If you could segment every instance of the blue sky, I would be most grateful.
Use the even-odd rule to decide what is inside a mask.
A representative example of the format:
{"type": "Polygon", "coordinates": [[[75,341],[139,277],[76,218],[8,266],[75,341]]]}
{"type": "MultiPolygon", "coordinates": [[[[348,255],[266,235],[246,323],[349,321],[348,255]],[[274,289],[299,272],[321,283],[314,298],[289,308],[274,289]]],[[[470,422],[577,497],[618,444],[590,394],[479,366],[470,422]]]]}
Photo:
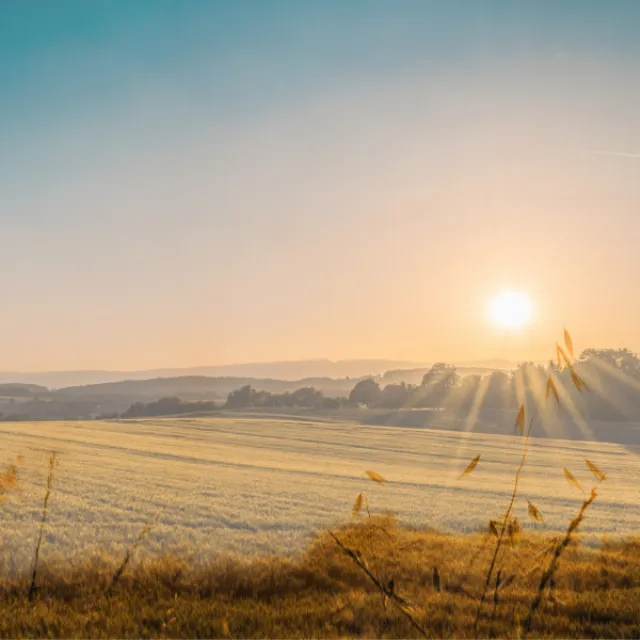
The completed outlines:
{"type": "Polygon", "coordinates": [[[4,369],[131,368],[311,357],[385,357],[421,360],[487,357],[540,357],[552,331],[566,321],[590,344],[616,342],[640,349],[640,338],[629,319],[638,311],[629,282],[639,274],[633,252],[640,229],[637,218],[639,157],[640,4],[633,2],[150,2],[29,2],[0,0],[0,232],[3,238],[1,295],[7,305],[0,319],[4,369]],[[525,288],[538,306],[538,321],[526,335],[505,337],[485,326],[483,311],[487,297],[505,287],[525,288]],[[594,306],[609,308],[608,317],[591,314],[594,306]]]}

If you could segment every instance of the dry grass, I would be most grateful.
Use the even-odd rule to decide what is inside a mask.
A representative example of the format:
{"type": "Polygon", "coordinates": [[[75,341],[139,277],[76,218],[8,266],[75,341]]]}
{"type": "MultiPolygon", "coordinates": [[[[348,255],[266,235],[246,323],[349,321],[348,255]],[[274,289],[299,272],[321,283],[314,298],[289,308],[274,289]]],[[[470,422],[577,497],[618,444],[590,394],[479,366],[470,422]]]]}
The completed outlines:
{"type": "MultiPolygon", "coordinates": [[[[120,561],[94,557],[77,566],[51,566],[42,561],[38,577],[39,587],[35,602],[26,598],[28,580],[0,581],[0,635],[4,637],[342,637],[346,636],[417,637],[421,635],[397,609],[384,602],[379,590],[328,535],[321,535],[298,560],[270,557],[245,562],[229,557],[197,568],[187,559],[150,557],[131,564],[109,594],[104,594],[120,561]]],[[[345,547],[369,549],[368,569],[400,597],[430,637],[471,637],[478,599],[493,552],[484,533],[458,536],[399,528],[393,519],[380,517],[335,531],[345,547]],[[441,591],[433,584],[437,572],[441,591]]],[[[534,620],[534,637],[597,637],[638,638],[640,626],[640,541],[604,545],[599,549],[583,547],[574,538],[564,551],[554,576],[554,591],[543,598],[534,620]]],[[[476,636],[516,637],[523,632],[518,620],[524,621],[549,556],[543,550],[554,543],[544,536],[521,536],[515,549],[504,545],[505,565],[514,576],[480,621],[476,636]]]]}

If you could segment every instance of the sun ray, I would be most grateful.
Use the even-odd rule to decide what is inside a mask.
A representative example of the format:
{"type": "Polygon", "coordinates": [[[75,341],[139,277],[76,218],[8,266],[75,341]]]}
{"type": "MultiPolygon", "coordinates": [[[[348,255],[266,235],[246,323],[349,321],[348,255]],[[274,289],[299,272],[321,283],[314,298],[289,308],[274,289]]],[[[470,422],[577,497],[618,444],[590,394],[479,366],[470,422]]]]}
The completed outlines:
{"type": "Polygon", "coordinates": [[[592,429],[582,413],[574,401],[572,394],[573,386],[568,389],[562,380],[557,380],[557,388],[561,406],[566,409],[573,421],[580,430],[585,439],[593,441],[597,439],[592,429]]]}
{"type": "Polygon", "coordinates": [[[469,412],[465,420],[464,427],[464,431],[467,432],[471,431],[476,422],[489,386],[490,376],[483,376],[480,380],[469,412]]]}
{"type": "Polygon", "coordinates": [[[536,413],[538,420],[538,425],[548,437],[565,437],[566,433],[562,420],[558,419],[557,403],[553,397],[549,403],[546,397],[546,386],[548,377],[543,371],[536,367],[527,367],[526,374],[528,387],[531,391],[530,397],[535,406],[536,413]]]}
{"type": "MultiPolygon", "coordinates": [[[[588,367],[584,367],[581,372],[590,388],[596,393],[601,400],[611,407],[621,412],[627,417],[631,417],[634,412],[631,404],[623,399],[616,392],[615,388],[608,388],[605,393],[601,386],[601,382],[600,378],[592,375],[588,367]]],[[[593,358],[588,361],[593,364],[595,368],[611,376],[631,390],[640,392],[640,383],[624,373],[614,366],[599,358],[593,358]]]]}
{"type": "Polygon", "coordinates": [[[468,413],[464,421],[464,427],[459,436],[459,445],[456,451],[456,456],[451,456],[450,467],[450,473],[452,481],[458,478],[457,472],[459,460],[464,459],[467,455],[469,447],[469,436],[474,427],[488,389],[489,383],[489,376],[483,376],[480,380],[476,389],[472,404],[468,413]]]}
{"type": "Polygon", "coordinates": [[[588,362],[614,376],[618,380],[635,390],[640,392],[640,382],[622,372],[621,370],[600,358],[594,357],[588,361],[588,362]]]}

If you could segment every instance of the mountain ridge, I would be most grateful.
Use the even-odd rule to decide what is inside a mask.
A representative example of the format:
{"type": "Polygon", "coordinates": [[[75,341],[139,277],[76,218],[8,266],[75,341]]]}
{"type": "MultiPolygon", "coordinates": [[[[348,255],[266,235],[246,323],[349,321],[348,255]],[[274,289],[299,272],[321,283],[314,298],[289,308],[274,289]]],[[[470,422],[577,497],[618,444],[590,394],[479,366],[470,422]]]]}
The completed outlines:
{"type": "Polygon", "coordinates": [[[381,359],[365,359],[343,360],[316,359],[310,360],[276,361],[188,367],[129,370],[89,369],[32,372],[0,371],[0,384],[37,384],[53,389],[102,383],[163,378],[173,378],[189,376],[266,378],[291,381],[309,378],[355,378],[371,375],[379,375],[390,369],[427,367],[429,363],[381,359]]]}
{"type": "MultiPolygon", "coordinates": [[[[128,370],[91,369],[20,372],[21,371],[0,371],[0,384],[24,384],[39,385],[52,389],[118,382],[195,376],[218,377],[239,377],[293,381],[315,378],[330,378],[334,379],[357,378],[368,376],[381,376],[390,371],[416,370],[428,368],[433,363],[414,361],[383,359],[360,359],[342,360],[320,359],[307,359],[195,366],[191,367],[174,367],[128,370]]],[[[508,369],[515,368],[516,364],[503,359],[489,359],[453,364],[463,369],[508,369]]]]}

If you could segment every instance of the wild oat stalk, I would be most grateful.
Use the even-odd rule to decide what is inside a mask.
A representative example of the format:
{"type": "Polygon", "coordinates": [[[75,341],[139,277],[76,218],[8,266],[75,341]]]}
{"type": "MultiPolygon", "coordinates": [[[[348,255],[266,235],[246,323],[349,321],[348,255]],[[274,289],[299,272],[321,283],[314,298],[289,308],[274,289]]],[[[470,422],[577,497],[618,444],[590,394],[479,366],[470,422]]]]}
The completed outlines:
{"type": "Polygon", "coordinates": [[[127,551],[120,566],[118,568],[114,574],[111,581],[105,590],[105,594],[108,594],[115,586],[128,565],[133,554],[137,548],[150,532],[158,518],[158,514],[156,514],[149,523],[148,523],[142,528],[137,537],[127,551]]]}
{"type": "Polygon", "coordinates": [[[33,600],[36,592],[36,581],[38,564],[44,529],[48,514],[48,504],[51,493],[56,459],[56,454],[55,452],[51,454],[49,465],[49,472],[47,480],[47,486],[44,501],[43,511],[35,553],[32,577],[28,595],[29,600],[33,600]]]}
{"type": "Polygon", "coordinates": [[[559,542],[555,548],[552,559],[548,568],[542,575],[536,594],[524,623],[524,626],[527,631],[531,631],[533,617],[542,600],[542,597],[545,589],[552,579],[557,569],[559,559],[564,550],[569,544],[575,532],[584,518],[585,512],[593,502],[597,496],[596,488],[592,488],[589,496],[583,503],[576,517],[570,523],[564,538],[559,542]]]}
{"type": "MultiPolygon", "coordinates": [[[[491,624],[494,619],[496,614],[499,601],[499,590],[501,586],[501,571],[499,568],[496,574],[493,598],[493,606],[490,618],[491,624]]],[[[490,631],[490,635],[493,635],[493,625],[490,631]]]]}
{"type": "MultiPolygon", "coordinates": [[[[371,515],[368,498],[365,495],[364,500],[368,518],[368,523],[367,530],[369,546],[369,555],[372,560],[376,559],[375,558],[372,533],[373,533],[373,527],[371,515]]],[[[379,582],[383,582],[386,580],[381,580],[377,567],[378,563],[376,562],[374,566],[375,576],[379,582]]],[[[386,602],[384,594],[382,595],[383,601],[383,606],[386,602]]]]}
{"type": "Polygon", "coordinates": [[[419,633],[425,638],[429,636],[426,631],[408,610],[406,601],[395,593],[394,588],[386,586],[376,578],[363,563],[355,552],[344,545],[331,530],[329,533],[339,547],[365,574],[380,591],[383,596],[389,599],[419,633]]]}
{"type": "MultiPolygon", "coordinates": [[[[474,623],[474,633],[475,633],[489,586],[493,573],[500,549],[502,545],[509,520],[517,494],[520,475],[525,463],[527,457],[531,430],[535,416],[530,421],[526,435],[523,453],[520,464],[516,472],[511,498],[507,509],[504,516],[494,552],[488,571],[486,575],[482,595],[478,606],[474,623]]],[[[524,416],[523,408],[521,408],[518,418],[520,422],[520,415],[524,416]]]]}

